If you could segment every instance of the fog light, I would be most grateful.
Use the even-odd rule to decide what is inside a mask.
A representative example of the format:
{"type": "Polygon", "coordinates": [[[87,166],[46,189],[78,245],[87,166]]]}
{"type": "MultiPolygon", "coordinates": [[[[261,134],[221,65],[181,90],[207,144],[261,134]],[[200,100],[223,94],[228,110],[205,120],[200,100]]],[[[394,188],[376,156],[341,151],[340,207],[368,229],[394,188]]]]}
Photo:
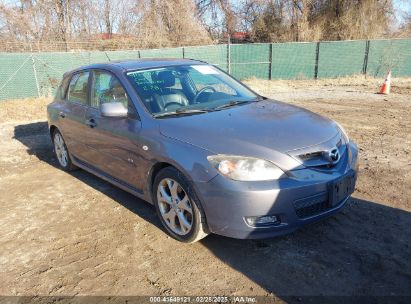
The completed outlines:
{"type": "Polygon", "coordinates": [[[253,217],[245,217],[245,220],[248,225],[254,227],[261,227],[279,224],[281,222],[280,221],[279,217],[272,215],[267,215],[269,216],[253,217]]]}

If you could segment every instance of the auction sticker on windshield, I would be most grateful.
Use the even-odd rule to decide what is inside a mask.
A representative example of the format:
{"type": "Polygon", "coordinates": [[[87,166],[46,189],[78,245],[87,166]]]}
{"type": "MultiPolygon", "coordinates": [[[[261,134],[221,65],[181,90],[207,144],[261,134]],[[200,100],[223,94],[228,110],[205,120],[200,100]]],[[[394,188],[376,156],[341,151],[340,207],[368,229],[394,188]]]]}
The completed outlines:
{"type": "Polygon", "coordinates": [[[206,65],[193,65],[192,67],[196,70],[202,74],[219,74],[219,72],[217,70],[210,66],[206,65]]]}

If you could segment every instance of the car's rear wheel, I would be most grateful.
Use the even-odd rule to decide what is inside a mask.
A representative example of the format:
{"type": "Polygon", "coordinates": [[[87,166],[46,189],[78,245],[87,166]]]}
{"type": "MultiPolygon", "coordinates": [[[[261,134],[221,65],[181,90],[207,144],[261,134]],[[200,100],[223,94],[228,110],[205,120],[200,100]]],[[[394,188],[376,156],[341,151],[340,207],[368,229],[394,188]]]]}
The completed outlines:
{"type": "Polygon", "coordinates": [[[60,132],[56,129],[53,133],[53,138],[54,150],[59,164],[62,168],[63,170],[67,171],[71,171],[77,168],[76,167],[76,166],[72,164],[68,150],[64,140],[63,137],[60,132]]]}
{"type": "Polygon", "coordinates": [[[153,190],[153,197],[157,213],[166,231],[174,238],[182,242],[193,243],[207,236],[205,229],[205,219],[201,211],[198,199],[189,183],[182,173],[172,167],[167,167],[159,172],[155,178],[153,190]]]}

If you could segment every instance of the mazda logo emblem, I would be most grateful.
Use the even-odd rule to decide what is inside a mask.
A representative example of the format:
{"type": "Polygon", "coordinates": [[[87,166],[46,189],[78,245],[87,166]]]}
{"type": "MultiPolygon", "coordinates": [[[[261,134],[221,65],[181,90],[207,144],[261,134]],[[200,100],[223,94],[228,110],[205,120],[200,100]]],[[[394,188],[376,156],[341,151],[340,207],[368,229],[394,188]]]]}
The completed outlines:
{"type": "Polygon", "coordinates": [[[338,162],[340,158],[340,154],[338,149],[339,148],[335,147],[333,148],[325,153],[324,153],[325,158],[332,164],[334,164],[338,162]]]}

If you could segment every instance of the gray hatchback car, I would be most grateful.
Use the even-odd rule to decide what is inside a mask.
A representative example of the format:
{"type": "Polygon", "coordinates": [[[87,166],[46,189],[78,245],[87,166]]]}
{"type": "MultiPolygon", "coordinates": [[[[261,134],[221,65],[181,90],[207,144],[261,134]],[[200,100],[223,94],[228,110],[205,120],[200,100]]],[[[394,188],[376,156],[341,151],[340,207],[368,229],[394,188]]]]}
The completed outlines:
{"type": "Polygon", "coordinates": [[[48,107],[49,128],[58,161],[62,168],[67,171],[80,167],[154,205],[164,229],[175,239],[185,242],[194,242],[211,233],[238,238],[266,238],[289,233],[304,225],[331,215],[343,207],[356,185],[358,149],[339,124],[301,108],[265,98],[216,67],[203,62],[185,59],[151,59],[107,63],[85,66],[65,74],[54,101],[48,107]]]}

